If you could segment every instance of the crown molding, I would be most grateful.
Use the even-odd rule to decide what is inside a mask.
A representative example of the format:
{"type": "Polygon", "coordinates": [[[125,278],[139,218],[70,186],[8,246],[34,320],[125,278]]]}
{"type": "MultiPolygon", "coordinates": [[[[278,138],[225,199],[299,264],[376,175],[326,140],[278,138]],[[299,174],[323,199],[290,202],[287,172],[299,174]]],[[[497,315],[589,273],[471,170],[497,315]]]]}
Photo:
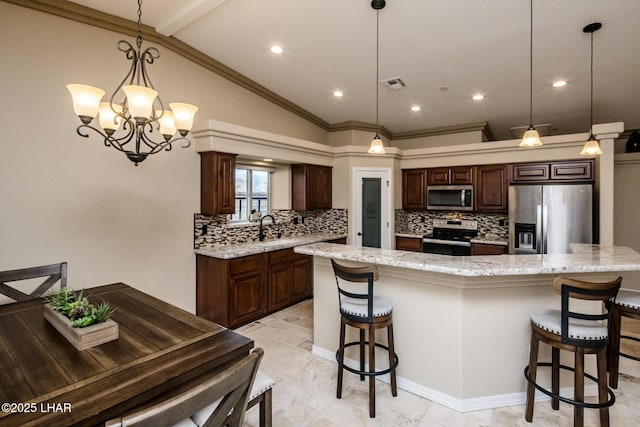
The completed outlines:
{"type": "MultiPolygon", "coordinates": [[[[377,132],[389,140],[399,140],[475,131],[482,131],[483,140],[494,141],[495,137],[486,121],[467,124],[457,125],[394,133],[383,126],[357,121],[347,121],[331,124],[310,112],[261,85],[238,72],[172,36],[166,36],[156,31],[153,27],[143,24],[142,31],[144,40],[161,46],[210,71],[255,94],[329,132],[356,130],[377,132]]],[[[65,0],[0,0],[2,1],[107,30],[133,37],[137,36],[137,23],[135,22],[65,0]]]]}
{"type": "Polygon", "coordinates": [[[490,141],[494,141],[495,137],[489,126],[488,122],[485,121],[477,122],[439,127],[425,129],[412,131],[393,133],[393,140],[413,139],[423,137],[469,132],[476,131],[481,131],[485,140],[490,141]]]}
{"type": "MultiPolygon", "coordinates": [[[[316,125],[329,132],[330,124],[317,116],[225,65],[171,36],[167,37],[157,32],[154,28],[147,25],[142,25],[142,32],[144,40],[161,46],[201,66],[254,93],[316,125]]],[[[71,20],[133,37],[137,36],[137,23],[65,0],[1,0],[3,1],[71,20]]]]}
{"type": "Polygon", "coordinates": [[[383,136],[390,140],[393,139],[394,135],[390,130],[383,126],[369,123],[365,122],[355,121],[345,121],[330,125],[329,132],[337,132],[342,131],[357,130],[371,132],[377,132],[383,136]]]}

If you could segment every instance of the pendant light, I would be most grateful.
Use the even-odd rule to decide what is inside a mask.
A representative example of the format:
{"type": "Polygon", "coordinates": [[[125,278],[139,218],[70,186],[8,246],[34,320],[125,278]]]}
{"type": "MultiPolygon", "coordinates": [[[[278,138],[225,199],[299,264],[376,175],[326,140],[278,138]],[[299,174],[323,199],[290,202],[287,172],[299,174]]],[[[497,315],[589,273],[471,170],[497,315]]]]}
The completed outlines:
{"type": "Polygon", "coordinates": [[[369,149],[367,153],[374,154],[384,154],[385,150],[381,139],[377,131],[379,123],[379,100],[378,102],[379,94],[379,10],[385,7],[386,3],[385,0],[371,0],[371,7],[376,10],[376,132],[369,149]]]}
{"type": "Polygon", "coordinates": [[[533,147],[537,147],[542,145],[538,132],[533,124],[532,108],[533,86],[533,0],[531,0],[530,5],[530,123],[528,128],[524,134],[519,146],[528,148],[533,147]]]}
{"type": "Polygon", "coordinates": [[[593,134],[593,62],[593,33],[602,27],[601,23],[596,22],[588,25],[583,28],[583,32],[591,34],[591,49],[590,78],[591,82],[590,89],[591,94],[590,97],[590,120],[589,137],[582,150],[579,155],[600,155],[602,152],[596,139],[593,134]]]}

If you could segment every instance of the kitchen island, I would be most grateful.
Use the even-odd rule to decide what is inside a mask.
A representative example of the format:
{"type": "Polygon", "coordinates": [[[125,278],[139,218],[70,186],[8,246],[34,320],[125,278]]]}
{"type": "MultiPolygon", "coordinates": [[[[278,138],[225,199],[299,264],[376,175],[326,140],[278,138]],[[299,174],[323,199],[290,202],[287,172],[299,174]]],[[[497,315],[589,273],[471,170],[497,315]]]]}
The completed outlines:
{"type": "MultiPolygon", "coordinates": [[[[375,287],[376,294],[388,298],[394,305],[395,346],[400,362],[397,370],[399,387],[462,412],[525,403],[525,382],[522,372],[528,361],[531,313],[544,308],[559,308],[560,298],[551,287],[553,277],[560,274],[585,280],[604,281],[616,276],[619,272],[640,270],[640,254],[629,248],[579,244],[572,247],[574,254],[552,255],[510,255],[461,257],[318,243],[295,248],[295,252],[314,256],[314,354],[333,360],[338,343],[339,324],[338,297],[330,257],[348,263],[377,264],[381,276],[375,287]]],[[[586,302],[587,307],[595,311],[601,309],[599,305],[586,302]]],[[[549,349],[542,347],[541,360],[548,357],[542,354],[549,349]]],[[[588,383],[587,394],[596,389],[588,383]]],[[[356,353],[350,353],[347,358],[357,359],[356,353]]],[[[593,373],[594,363],[586,369],[593,373]]]]}

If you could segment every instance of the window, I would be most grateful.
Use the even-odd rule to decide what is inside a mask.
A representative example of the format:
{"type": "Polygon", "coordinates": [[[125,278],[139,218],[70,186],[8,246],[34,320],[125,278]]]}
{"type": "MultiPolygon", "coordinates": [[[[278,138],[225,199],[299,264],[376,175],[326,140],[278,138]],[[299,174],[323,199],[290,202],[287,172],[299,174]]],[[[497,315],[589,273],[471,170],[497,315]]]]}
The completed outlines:
{"type": "Polygon", "coordinates": [[[262,217],[270,212],[270,171],[249,166],[237,166],[235,170],[236,195],[235,202],[235,214],[231,215],[231,221],[249,221],[249,215],[253,212],[260,212],[262,217]]]}

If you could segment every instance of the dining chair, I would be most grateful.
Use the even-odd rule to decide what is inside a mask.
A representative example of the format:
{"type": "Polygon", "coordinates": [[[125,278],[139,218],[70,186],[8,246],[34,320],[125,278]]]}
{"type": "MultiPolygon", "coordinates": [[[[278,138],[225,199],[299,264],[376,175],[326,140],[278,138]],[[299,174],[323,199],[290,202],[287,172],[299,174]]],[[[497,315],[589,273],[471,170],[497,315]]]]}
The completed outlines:
{"type": "Polygon", "coordinates": [[[60,289],[62,290],[67,285],[67,262],[62,263],[19,269],[4,271],[0,272],[0,294],[4,295],[15,301],[23,301],[40,297],[57,282],[60,281],[60,289]],[[37,278],[45,278],[43,282],[37,286],[34,290],[29,293],[24,292],[14,287],[25,283],[13,283],[12,287],[8,284],[37,278]]]}
{"type": "Polygon", "coordinates": [[[219,427],[223,426],[238,427],[242,424],[249,396],[263,353],[262,348],[256,348],[251,354],[231,366],[222,372],[203,382],[199,382],[193,387],[182,391],[167,398],[129,414],[107,421],[104,427],[125,427],[178,426],[182,427],[193,426],[219,427]],[[216,407],[205,420],[195,422],[200,412],[211,406],[212,402],[216,402],[216,407]]]}

